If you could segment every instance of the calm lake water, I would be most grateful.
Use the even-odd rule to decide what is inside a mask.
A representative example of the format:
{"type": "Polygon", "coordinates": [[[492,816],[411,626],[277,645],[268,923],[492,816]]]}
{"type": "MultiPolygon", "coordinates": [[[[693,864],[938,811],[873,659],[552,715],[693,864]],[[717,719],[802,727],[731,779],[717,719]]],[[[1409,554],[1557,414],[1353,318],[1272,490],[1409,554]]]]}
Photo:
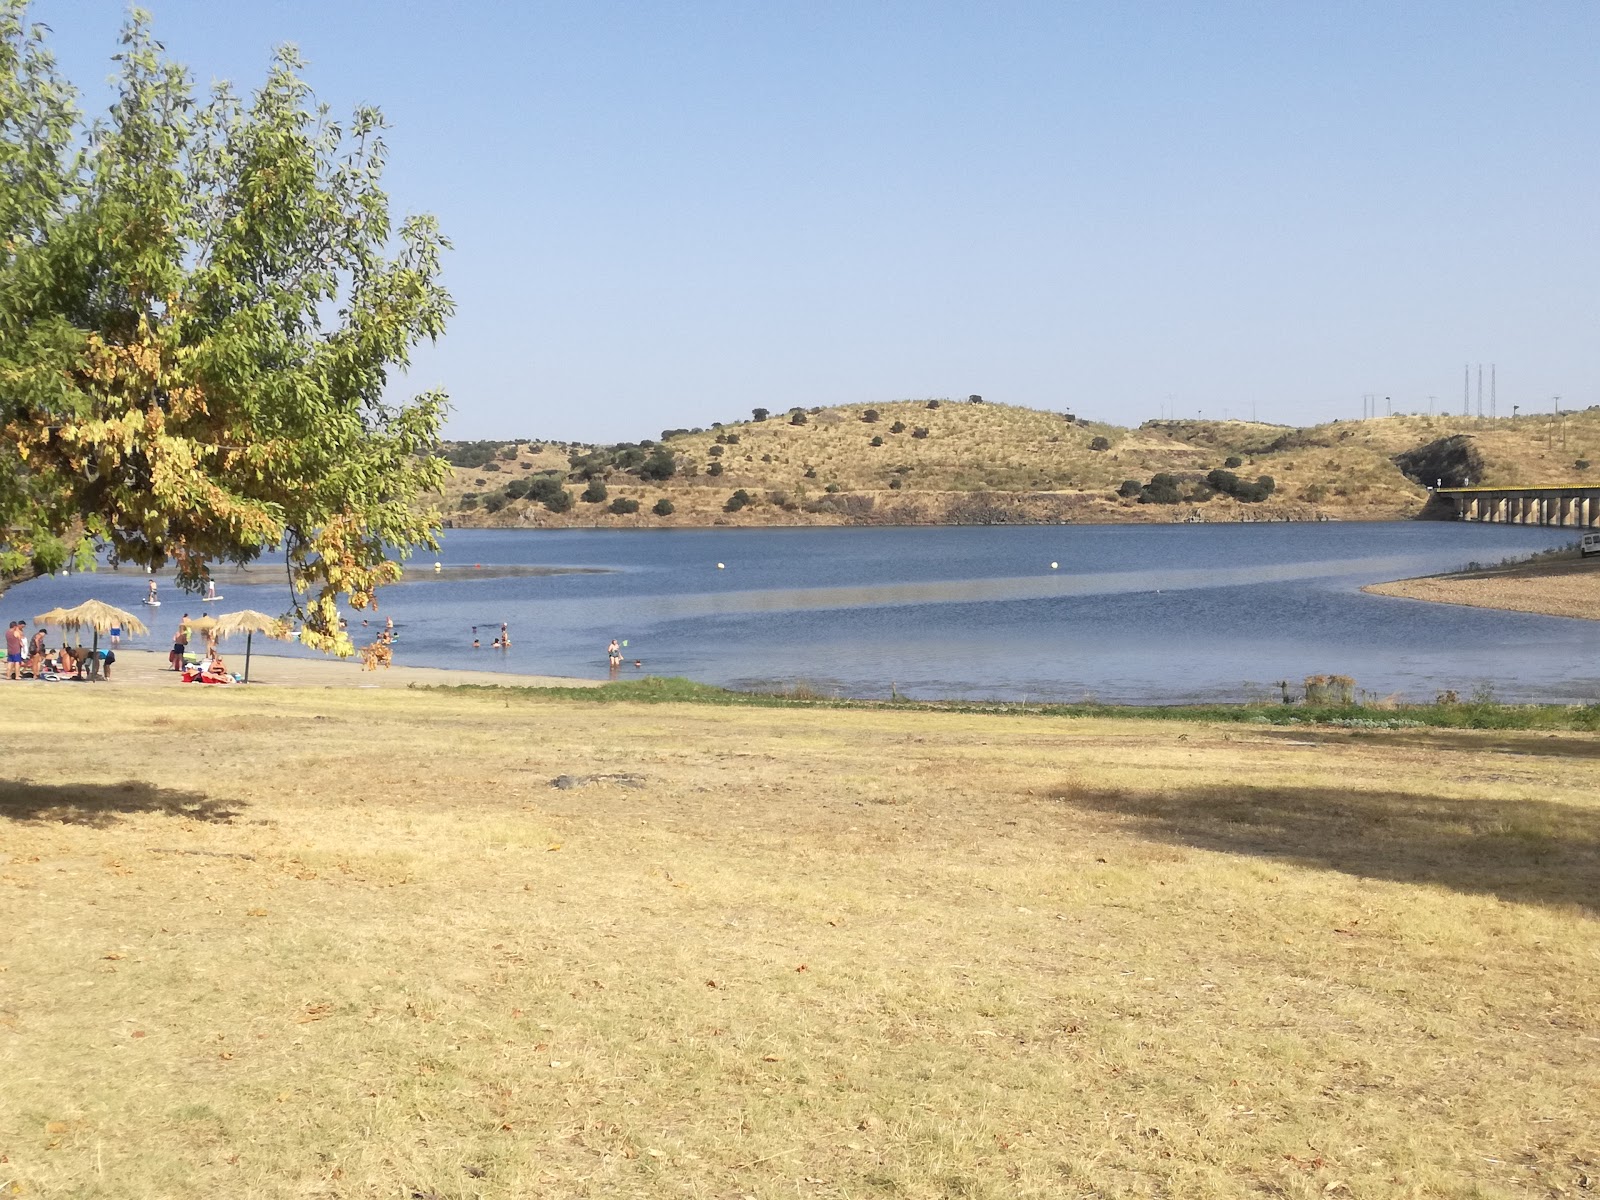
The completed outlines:
{"type": "MultiPolygon", "coordinates": [[[[1343,673],[1369,692],[1427,699],[1446,687],[1465,695],[1486,684],[1507,701],[1600,701],[1600,623],[1434,605],[1360,594],[1361,584],[1491,562],[1574,541],[1574,531],[1454,523],[1298,524],[642,531],[450,531],[441,557],[452,573],[435,579],[429,555],[410,570],[415,579],[383,590],[381,614],[397,621],[401,664],[606,678],[606,641],[626,638],[624,678],[650,672],[743,688],[803,683],[824,692],[869,697],[975,698],[1152,703],[1275,696],[1274,680],[1343,673]],[[514,635],[509,652],[488,648],[503,620],[514,635]],[[555,569],[542,575],[504,573],[532,567],[555,569]]],[[[140,611],[144,575],[107,572],[31,581],[4,596],[8,618],[95,597],[140,611]]],[[[245,607],[282,612],[289,602],[281,570],[262,565],[226,582],[216,612],[245,607]]],[[[144,645],[165,649],[179,614],[207,608],[162,578],[163,606],[144,645]]],[[[270,642],[268,653],[305,653],[270,642]]]]}

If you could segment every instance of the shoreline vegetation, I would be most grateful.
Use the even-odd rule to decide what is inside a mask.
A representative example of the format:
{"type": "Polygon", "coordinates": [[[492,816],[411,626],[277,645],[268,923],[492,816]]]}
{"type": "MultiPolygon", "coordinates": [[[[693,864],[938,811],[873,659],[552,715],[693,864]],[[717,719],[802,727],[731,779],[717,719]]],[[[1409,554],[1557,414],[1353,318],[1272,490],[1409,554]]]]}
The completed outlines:
{"type": "Polygon", "coordinates": [[[0,783],[0,916],[17,952],[0,954],[0,1030],[9,1069],[0,1118],[1,1182],[19,1195],[218,1196],[392,1195],[1045,1196],[1061,1195],[1534,1196],[1581,1191],[1595,1170],[1592,1032],[1600,1028],[1594,882],[1600,862],[1600,743],[1586,731],[1251,726],[1203,720],[1139,721],[862,706],[575,702],[573,691],[60,687],[41,687],[11,711],[8,778],[0,783]]]}
{"type": "MultiPolygon", "coordinates": [[[[619,681],[445,668],[396,666],[368,672],[358,660],[310,659],[257,652],[251,659],[252,682],[242,690],[327,689],[391,689],[486,695],[584,705],[677,704],[705,707],[913,713],[1171,722],[1195,722],[1268,727],[1321,726],[1359,731],[1414,728],[1600,731],[1600,704],[1502,704],[1488,690],[1464,697],[1445,692],[1430,702],[1409,703],[1389,696],[1366,695],[1346,676],[1314,676],[1294,685],[1284,680],[1281,700],[1229,703],[1122,705],[1087,701],[1074,703],[852,698],[825,695],[803,685],[777,691],[739,691],[673,677],[651,676],[619,681]]],[[[182,682],[157,651],[119,649],[112,688],[212,689],[182,682]]],[[[228,652],[230,669],[242,667],[242,651],[228,652]]],[[[52,692],[91,685],[41,684],[52,692]]]]}
{"type": "Polygon", "coordinates": [[[607,445],[525,439],[445,442],[440,450],[451,469],[437,503],[448,526],[496,528],[681,528],[719,526],[914,525],[1389,520],[1431,516],[1428,487],[1438,484],[1600,484],[1600,407],[1554,416],[1489,419],[1415,413],[1301,428],[1238,420],[1160,420],[1128,428],[968,397],[811,407],[690,429],[663,429],[659,438],[607,445]]]}

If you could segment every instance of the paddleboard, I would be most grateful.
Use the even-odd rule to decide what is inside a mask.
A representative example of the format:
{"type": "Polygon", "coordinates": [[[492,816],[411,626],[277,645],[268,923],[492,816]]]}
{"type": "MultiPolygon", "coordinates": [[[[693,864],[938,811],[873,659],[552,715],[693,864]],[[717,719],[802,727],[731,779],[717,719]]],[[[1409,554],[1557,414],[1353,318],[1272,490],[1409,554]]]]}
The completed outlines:
{"type": "Polygon", "coordinates": [[[145,605],[153,607],[161,607],[161,601],[154,599],[150,599],[146,598],[143,602],[145,605]]]}

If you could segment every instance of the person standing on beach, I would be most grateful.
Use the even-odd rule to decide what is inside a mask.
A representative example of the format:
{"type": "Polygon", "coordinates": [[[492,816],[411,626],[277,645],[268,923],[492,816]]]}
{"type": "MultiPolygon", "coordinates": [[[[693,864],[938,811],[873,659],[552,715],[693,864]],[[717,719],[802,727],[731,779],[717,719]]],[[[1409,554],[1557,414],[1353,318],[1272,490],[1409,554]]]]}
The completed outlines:
{"type": "Polygon", "coordinates": [[[6,650],[7,678],[20,681],[26,640],[24,630],[17,621],[12,621],[8,627],[6,637],[6,650]]]}
{"type": "Polygon", "coordinates": [[[183,659],[186,652],[190,634],[189,621],[189,616],[186,612],[182,617],[175,635],[173,648],[169,656],[174,671],[182,672],[183,667],[183,659]]]}
{"type": "Polygon", "coordinates": [[[44,626],[39,626],[36,630],[29,645],[29,657],[30,667],[34,678],[38,679],[41,673],[45,654],[47,636],[44,626]]]}

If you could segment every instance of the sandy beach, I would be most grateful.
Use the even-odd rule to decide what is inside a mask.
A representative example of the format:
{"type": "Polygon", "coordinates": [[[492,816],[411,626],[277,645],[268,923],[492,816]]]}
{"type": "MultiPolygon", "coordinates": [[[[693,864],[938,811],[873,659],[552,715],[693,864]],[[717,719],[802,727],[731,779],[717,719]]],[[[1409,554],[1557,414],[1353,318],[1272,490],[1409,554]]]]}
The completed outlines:
{"type": "MultiPolygon", "coordinates": [[[[250,665],[251,687],[404,688],[414,686],[595,687],[603,680],[437,668],[398,666],[367,672],[360,659],[303,659],[253,653],[250,665]]],[[[118,687],[155,687],[184,686],[179,675],[171,670],[165,652],[118,648],[111,684],[118,687]]],[[[244,657],[242,649],[224,655],[230,669],[242,674],[244,657]]]]}
{"type": "Polygon", "coordinates": [[[1361,590],[1373,594],[1468,606],[1600,621],[1600,557],[1585,559],[1575,557],[1541,560],[1442,575],[1424,577],[1370,585],[1361,590]]]}

